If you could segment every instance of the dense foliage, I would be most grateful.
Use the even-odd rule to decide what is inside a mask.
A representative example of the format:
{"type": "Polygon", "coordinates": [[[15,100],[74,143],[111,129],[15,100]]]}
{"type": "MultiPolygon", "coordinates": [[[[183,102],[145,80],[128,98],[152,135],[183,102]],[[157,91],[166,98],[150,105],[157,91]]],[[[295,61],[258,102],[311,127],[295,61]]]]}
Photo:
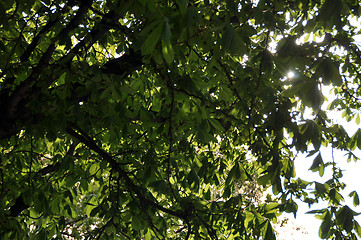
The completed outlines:
{"type": "MultiPolygon", "coordinates": [[[[358,0],[206,0],[202,1],[128,0],[0,0],[0,7],[0,213],[0,239],[276,239],[272,225],[282,212],[297,213],[296,198],[311,205],[320,201],[328,201],[328,207],[313,212],[321,218],[320,237],[330,239],[355,239],[361,235],[361,227],[354,219],[355,213],[350,206],[344,205],[342,173],[334,159],[323,159],[319,149],[322,145],[345,151],[350,160],[358,160],[352,151],[361,147],[361,130],[349,137],[342,126],[333,123],[328,110],[344,111],[343,117],[359,121],[361,53],[353,37],[361,33],[357,23],[361,8],[358,0]],[[324,182],[307,182],[295,176],[294,161],[298,152],[307,154],[315,159],[310,169],[323,175],[326,167],[332,170],[332,177],[324,182]],[[331,85],[336,98],[327,110],[322,108],[325,85],[331,85]],[[274,196],[259,200],[260,186],[271,186],[274,196]],[[295,77],[287,77],[291,70],[295,77]]],[[[351,192],[355,206],[359,203],[357,192],[351,192]]]]}

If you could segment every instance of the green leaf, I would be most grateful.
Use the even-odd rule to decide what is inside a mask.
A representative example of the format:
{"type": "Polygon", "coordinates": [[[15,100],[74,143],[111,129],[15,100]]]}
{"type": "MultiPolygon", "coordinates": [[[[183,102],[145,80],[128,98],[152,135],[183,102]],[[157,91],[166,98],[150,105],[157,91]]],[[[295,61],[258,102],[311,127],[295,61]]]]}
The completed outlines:
{"type": "Polygon", "coordinates": [[[271,221],[267,221],[267,223],[265,235],[264,239],[271,240],[276,240],[276,237],[272,226],[270,222],[271,221]]]}
{"type": "Polygon", "coordinates": [[[244,49],[244,43],[237,33],[231,25],[228,25],[225,30],[225,31],[222,36],[222,46],[223,50],[232,54],[233,55],[241,55],[243,51],[242,49],[244,49]]]}
{"type": "Polygon", "coordinates": [[[327,239],[330,234],[330,229],[332,225],[331,216],[330,212],[328,211],[326,212],[325,212],[323,220],[319,229],[319,234],[320,238],[325,239],[326,237],[327,239]]]}
{"type": "Polygon", "coordinates": [[[308,169],[314,172],[318,171],[320,176],[322,177],[324,173],[324,165],[321,155],[321,153],[319,153],[315,159],[314,159],[312,164],[310,168],[308,169]]]}
{"type": "Polygon", "coordinates": [[[334,109],[341,104],[342,104],[342,100],[337,98],[338,99],[335,99],[328,105],[327,110],[332,110],[334,109]]]}
{"type": "Polygon", "coordinates": [[[197,173],[194,169],[191,169],[191,170],[188,175],[188,178],[187,178],[191,187],[197,190],[198,190],[200,183],[200,179],[197,173]]]}
{"type": "Polygon", "coordinates": [[[318,210],[312,210],[305,213],[307,214],[311,214],[320,213],[324,213],[325,211],[325,209],[320,209],[318,210]]]}
{"type": "Polygon", "coordinates": [[[358,126],[360,123],[360,118],[359,114],[360,113],[356,114],[356,120],[355,121],[358,126]]]}
{"type": "Polygon", "coordinates": [[[278,203],[273,202],[272,204],[272,202],[267,204],[266,204],[264,208],[267,213],[272,213],[277,212],[280,206],[280,204],[278,203]]]}
{"type": "Polygon", "coordinates": [[[225,185],[227,186],[233,181],[235,173],[235,169],[233,166],[232,168],[228,174],[228,175],[226,179],[225,185]]]}
{"type": "Polygon", "coordinates": [[[285,212],[290,213],[292,212],[293,213],[295,218],[296,218],[296,214],[298,209],[298,206],[296,202],[295,202],[291,199],[290,199],[284,204],[283,208],[285,212]]]}
{"type": "Polygon", "coordinates": [[[232,192],[232,185],[226,185],[224,189],[223,188],[223,193],[222,197],[225,199],[227,199],[231,196],[232,192]]]}
{"type": "Polygon", "coordinates": [[[329,193],[329,194],[331,201],[332,201],[336,204],[340,204],[341,201],[345,201],[344,200],[343,196],[339,193],[339,191],[334,188],[332,188],[329,193]]]}
{"type": "Polygon", "coordinates": [[[354,221],[355,225],[355,227],[354,228],[358,236],[361,238],[361,227],[357,221],[354,221]]]}
{"type": "MultiPolygon", "coordinates": [[[[96,207],[91,205],[86,205],[85,210],[86,215],[89,217],[91,217],[92,213],[92,212],[92,210],[96,207]]],[[[95,215],[92,216],[95,216],[96,215],[96,213],[95,211],[93,214],[95,214],[95,215]]]]}
{"type": "MultiPolygon", "coordinates": [[[[350,138],[344,127],[331,121],[338,110],[346,120],[360,123],[360,58],[355,37],[360,29],[351,20],[359,18],[361,10],[357,0],[241,1],[232,0],[218,1],[153,1],[145,0],[123,1],[68,1],[33,0],[28,1],[0,0],[0,187],[0,239],[61,239],[64,233],[71,233],[73,239],[89,238],[110,239],[275,239],[270,220],[276,224],[283,212],[297,213],[296,198],[310,205],[327,201],[325,209],[312,211],[321,221],[320,235],[327,239],[354,238],[361,230],[355,220],[357,213],[342,205],[342,172],[334,172],[333,177],[325,183],[295,179],[294,159],[299,151],[314,159],[310,170],[325,176],[325,167],[332,166],[332,162],[323,161],[320,149],[329,145],[345,151],[349,159],[358,160],[356,147],[361,148],[361,129],[350,138]],[[335,100],[325,110],[323,104],[326,84],[335,100]],[[287,77],[292,70],[294,77],[287,77]]],[[[355,206],[359,205],[359,196],[355,191],[349,194],[355,206]]]]}
{"type": "Polygon", "coordinates": [[[242,179],[242,175],[245,175],[242,168],[241,167],[238,161],[237,161],[234,166],[233,168],[235,168],[234,178],[235,180],[239,180],[242,179]]]}
{"type": "Polygon", "coordinates": [[[255,215],[251,212],[247,211],[245,211],[245,220],[244,222],[247,227],[249,226],[251,222],[255,219],[255,215]]]}
{"type": "Polygon", "coordinates": [[[352,137],[352,141],[356,142],[358,148],[361,149],[361,129],[358,129],[354,134],[352,137]]]}
{"type": "Polygon", "coordinates": [[[0,3],[0,26],[2,25],[3,28],[8,28],[9,26],[9,20],[7,16],[6,12],[2,3],[0,3]]]}
{"type": "Polygon", "coordinates": [[[161,36],[163,29],[164,22],[162,21],[160,21],[151,32],[148,36],[145,41],[142,45],[141,50],[143,55],[147,55],[152,53],[154,51],[155,47],[159,40],[161,36]]]}
{"type": "Polygon", "coordinates": [[[176,0],[177,4],[178,7],[179,5],[179,10],[182,15],[186,13],[188,1],[186,0],[176,0]]]}
{"type": "Polygon", "coordinates": [[[265,174],[264,174],[260,177],[257,179],[257,182],[261,185],[265,186],[270,183],[270,182],[272,175],[271,173],[267,173],[265,174]]]}
{"type": "Polygon", "coordinates": [[[93,163],[89,169],[89,171],[90,175],[94,175],[97,171],[99,166],[97,165],[99,164],[93,163]]]}
{"type": "Polygon", "coordinates": [[[170,42],[171,40],[171,29],[169,23],[168,18],[165,17],[164,20],[164,24],[165,22],[162,35],[162,40],[165,42],[170,42]]]}
{"type": "Polygon", "coordinates": [[[341,86],[342,82],[342,79],[339,72],[339,66],[335,63],[330,60],[332,59],[326,58],[321,62],[317,70],[319,74],[323,77],[323,81],[325,85],[327,85],[331,83],[335,86],[341,86]]]}
{"type": "Polygon", "coordinates": [[[57,83],[59,85],[61,85],[65,83],[65,81],[67,73],[65,72],[58,78],[57,83]]]}
{"type": "Polygon", "coordinates": [[[350,233],[353,228],[353,220],[354,212],[347,206],[343,206],[336,214],[336,220],[337,224],[341,225],[343,229],[350,233]]]}
{"type": "Polygon", "coordinates": [[[220,124],[218,120],[213,118],[209,118],[208,120],[214,128],[218,130],[219,131],[225,131],[224,127],[220,124]]]}
{"type": "Polygon", "coordinates": [[[174,57],[174,53],[173,48],[170,42],[171,41],[162,41],[162,48],[163,56],[167,63],[170,64],[173,62],[174,57]]]}
{"type": "Polygon", "coordinates": [[[151,240],[152,235],[151,237],[151,231],[148,229],[146,234],[145,235],[144,239],[147,240],[151,240]]]}
{"type": "Polygon", "coordinates": [[[94,217],[98,215],[100,211],[101,210],[100,205],[96,207],[91,210],[90,215],[92,217],[94,217]]]}
{"type": "Polygon", "coordinates": [[[326,196],[324,195],[328,192],[328,188],[326,184],[322,184],[317,182],[315,182],[315,188],[317,195],[322,196],[326,196]]]}
{"type": "Polygon", "coordinates": [[[168,194],[169,190],[167,184],[164,180],[156,180],[158,181],[151,182],[149,183],[149,187],[153,188],[156,191],[163,194],[168,194]]]}
{"type": "Polygon", "coordinates": [[[355,207],[359,205],[360,204],[359,199],[359,197],[356,191],[352,191],[349,195],[351,197],[353,197],[353,204],[355,207]]]}
{"type": "Polygon", "coordinates": [[[143,227],[143,222],[141,216],[137,214],[133,215],[132,214],[132,219],[131,224],[134,230],[139,230],[143,228],[144,226],[143,227]]]}

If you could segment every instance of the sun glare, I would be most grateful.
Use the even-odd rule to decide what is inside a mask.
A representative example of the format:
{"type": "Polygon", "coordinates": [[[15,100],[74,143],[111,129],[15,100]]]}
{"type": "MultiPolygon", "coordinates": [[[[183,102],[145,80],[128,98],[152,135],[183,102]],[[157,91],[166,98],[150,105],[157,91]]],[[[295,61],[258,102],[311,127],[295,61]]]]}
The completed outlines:
{"type": "Polygon", "coordinates": [[[291,79],[292,78],[295,76],[295,73],[291,71],[287,73],[287,78],[291,79]]]}

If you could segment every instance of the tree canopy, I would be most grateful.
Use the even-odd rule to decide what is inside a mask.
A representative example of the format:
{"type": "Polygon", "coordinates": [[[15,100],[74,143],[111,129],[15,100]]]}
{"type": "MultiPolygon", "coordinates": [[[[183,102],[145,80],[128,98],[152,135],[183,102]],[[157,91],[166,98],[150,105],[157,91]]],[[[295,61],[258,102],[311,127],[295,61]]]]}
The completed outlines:
{"type": "MultiPolygon", "coordinates": [[[[361,236],[361,227],[354,218],[357,213],[344,203],[342,172],[334,158],[324,159],[321,154],[321,145],[344,151],[347,161],[359,160],[353,151],[361,146],[361,129],[350,137],[343,127],[333,122],[331,110],[343,111],[344,118],[359,121],[361,52],[353,36],[360,35],[359,19],[361,6],[358,0],[196,0],[68,0],[0,0],[0,239],[276,239],[272,225],[283,212],[297,214],[297,200],[311,205],[323,200],[329,203],[327,207],[310,212],[321,218],[319,236],[324,239],[354,239],[361,236]],[[332,177],[322,182],[301,180],[296,174],[294,162],[299,152],[315,159],[309,169],[322,175],[326,169],[332,170],[332,177]],[[331,85],[335,99],[327,109],[321,106],[325,100],[324,86],[331,85]],[[273,194],[260,201],[257,193],[260,187],[271,187],[273,194]]],[[[354,205],[359,205],[358,193],[350,192],[354,205]]]]}

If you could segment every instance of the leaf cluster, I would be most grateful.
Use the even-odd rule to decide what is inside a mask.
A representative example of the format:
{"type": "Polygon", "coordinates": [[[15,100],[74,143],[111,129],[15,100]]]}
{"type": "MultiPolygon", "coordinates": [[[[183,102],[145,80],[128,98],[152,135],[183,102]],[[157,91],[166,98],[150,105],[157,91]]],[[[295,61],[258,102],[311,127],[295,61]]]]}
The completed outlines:
{"type": "MultiPolygon", "coordinates": [[[[360,34],[360,29],[352,24],[351,19],[359,19],[361,7],[357,0],[285,1],[216,0],[210,1],[117,0],[25,1],[0,1],[0,239],[276,239],[273,226],[282,212],[297,214],[299,200],[311,204],[327,200],[329,207],[311,212],[321,219],[320,238],[353,239],[361,235],[361,229],[354,217],[357,213],[343,203],[342,172],[334,158],[323,159],[322,146],[345,151],[349,159],[359,160],[352,150],[361,147],[361,130],[350,137],[344,129],[332,121],[332,110],[342,110],[346,119],[359,121],[361,54],[352,36],[360,34]],[[323,183],[305,181],[296,177],[295,160],[299,152],[315,157],[310,169],[323,177],[325,171],[332,170],[332,177],[323,183]],[[331,84],[335,99],[326,110],[322,105],[325,101],[323,87],[331,84]],[[262,198],[267,187],[272,187],[273,197],[262,198]],[[295,77],[287,77],[290,70],[295,77]]],[[[360,204],[357,192],[350,192],[354,205],[360,204]]]]}

